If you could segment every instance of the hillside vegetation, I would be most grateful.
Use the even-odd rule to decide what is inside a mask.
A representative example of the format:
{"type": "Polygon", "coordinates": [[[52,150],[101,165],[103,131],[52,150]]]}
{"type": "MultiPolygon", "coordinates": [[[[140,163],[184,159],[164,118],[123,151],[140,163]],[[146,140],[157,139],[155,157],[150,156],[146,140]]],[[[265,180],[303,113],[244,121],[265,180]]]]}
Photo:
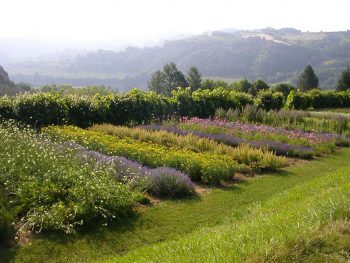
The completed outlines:
{"type": "Polygon", "coordinates": [[[121,89],[129,89],[134,87],[145,88],[150,74],[172,60],[183,70],[187,71],[192,65],[196,65],[205,77],[222,77],[238,79],[245,77],[252,79],[261,78],[271,83],[289,81],[296,82],[297,76],[307,64],[312,64],[320,78],[320,85],[326,87],[334,87],[340,72],[350,64],[350,32],[323,32],[315,33],[303,32],[293,29],[285,29],[277,30],[269,28],[261,30],[245,31],[238,31],[233,33],[215,32],[167,42],[161,47],[135,48],[131,47],[121,52],[116,52],[105,50],[87,53],[65,62],[45,62],[45,68],[40,62],[21,63],[7,66],[16,81],[22,81],[40,85],[49,83],[83,85],[103,84],[117,87],[121,89]]]}

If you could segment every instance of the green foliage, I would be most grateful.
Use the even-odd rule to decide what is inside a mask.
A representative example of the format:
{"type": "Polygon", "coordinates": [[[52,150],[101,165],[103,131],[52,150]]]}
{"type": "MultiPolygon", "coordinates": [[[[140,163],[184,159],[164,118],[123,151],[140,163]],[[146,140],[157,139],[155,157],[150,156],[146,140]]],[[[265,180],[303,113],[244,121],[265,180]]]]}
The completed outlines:
{"type": "Polygon", "coordinates": [[[296,91],[296,89],[292,84],[286,83],[280,83],[274,86],[274,90],[277,92],[281,92],[283,95],[285,99],[286,99],[292,90],[296,91]]]}
{"type": "Polygon", "coordinates": [[[312,105],[312,98],[308,95],[310,94],[300,92],[299,90],[297,91],[292,90],[288,96],[286,102],[286,104],[287,108],[292,109],[298,110],[302,109],[305,110],[311,107],[312,105]]]}
{"type": "Polygon", "coordinates": [[[215,80],[211,79],[203,79],[201,83],[201,87],[204,91],[204,89],[213,90],[217,88],[223,88],[227,89],[231,87],[230,86],[226,81],[219,79],[215,80]]]}
{"type": "Polygon", "coordinates": [[[128,186],[117,182],[114,177],[115,167],[112,163],[102,164],[80,154],[73,148],[64,146],[57,143],[48,141],[46,137],[37,135],[32,130],[24,128],[20,129],[12,124],[0,124],[0,138],[1,142],[0,153],[0,184],[5,186],[4,191],[11,193],[9,197],[17,216],[20,220],[19,225],[19,232],[27,230],[58,230],[67,233],[73,232],[77,226],[100,219],[111,220],[124,217],[132,213],[132,208],[140,198],[140,194],[130,190],[128,186]]]}
{"type": "Polygon", "coordinates": [[[244,79],[238,82],[235,82],[231,85],[233,89],[239,92],[242,92],[249,93],[250,89],[251,91],[252,85],[247,79],[244,79]]]}
{"type": "Polygon", "coordinates": [[[12,97],[4,96],[2,97],[0,97],[0,119],[12,119],[16,117],[14,106],[14,101],[12,97]]]}
{"type": "Polygon", "coordinates": [[[310,64],[308,65],[300,75],[297,82],[298,84],[298,88],[303,92],[309,91],[310,90],[319,88],[319,80],[310,64]]]}
{"type": "MultiPolygon", "coordinates": [[[[38,127],[54,124],[71,124],[83,127],[87,127],[95,123],[128,124],[126,125],[146,124],[152,121],[160,122],[173,116],[180,117],[185,116],[206,118],[214,116],[217,109],[221,108],[225,110],[243,108],[247,105],[257,104],[261,109],[280,109],[284,103],[282,94],[268,90],[259,92],[256,98],[249,94],[225,88],[207,89],[201,89],[191,92],[189,88],[180,88],[173,91],[171,98],[154,92],[146,92],[135,89],[123,94],[114,93],[107,95],[84,96],[76,95],[64,95],[57,93],[45,93],[23,94],[14,97],[0,97],[0,116],[5,119],[15,119],[27,124],[38,127]]],[[[291,109],[326,108],[350,107],[350,91],[337,92],[314,90],[304,93],[292,90],[288,96],[285,105],[291,109]]]]}
{"type": "Polygon", "coordinates": [[[238,224],[236,220],[226,222],[225,224],[193,233],[173,242],[166,242],[143,248],[117,258],[115,262],[141,262],[146,259],[151,261],[161,257],[173,262],[183,262],[187,259],[195,257],[197,261],[206,262],[224,261],[241,262],[248,258],[256,256],[265,256],[279,250],[291,240],[305,237],[325,224],[337,219],[346,218],[350,213],[347,204],[350,200],[347,193],[350,189],[349,183],[347,179],[349,168],[347,167],[333,172],[329,172],[327,176],[308,182],[287,191],[280,195],[276,195],[266,203],[257,205],[250,210],[238,224]],[[273,238],[274,242],[265,242],[273,238]],[[206,251],[214,251],[207,254],[206,251]],[[178,253],[173,253],[174,249],[178,253]]]}
{"type": "Polygon", "coordinates": [[[187,86],[189,86],[190,87],[192,92],[201,88],[202,78],[201,80],[201,75],[197,68],[193,66],[194,67],[191,67],[186,77],[187,86]]]}
{"type": "Polygon", "coordinates": [[[196,109],[196,116],[203,118],[206,118],[215,115],[215,110],[219,108],[227,109],[234,108],[232,109],[243,107],[248,104],[253,104],[254,101],[251,95],[245,93],[232,91],[222,88],[218,88],[211,91],[209,90],[204,90],[193,92],[192,96],[196,109]]]}
{"type": "Polygon", "coordinates": [[[249,88],[249,93],[254,96],[255,96],[261,91],[265,91],[269,89],[270,88],[268,84],[265,82],[259,79],[255,81],[252,84],[250,90],[249,88]]]}
{"type": "Polygon", "coordinates": [[[258,100],[257,104],[262,108],[265,110],[269,111],[270,110],[278,110],[282,108],[284,101],[283,94],[280,92],[275,92],[271,90],[261,90],[257,95],[257,100],[258,100]]]}
{"type": "Polygon", "coordinates": [[[116,93],[116,91],[114,91],[102,85],[103,86],[91,86],[74,88],[74,87],[67,85],[63,85],[57,86],[55,84],[51,85],[45,85],[39,88],[31,90],[32,93],[42,92],[40,93],[58,93],[62,95],[66,95],[85,96],[92,97],[98,94],[99,95],[108,95],[116,93]]]}
{"type": "Polygon", "coordinates": [[[350,67],[347,67],[347,69],[343,71],[338,81],[337,86],[337,91],[345,91],[350,89],[350,67]]]}
{"type": "Polygon", "coordinates": [[[11,237],[13,233],[12,222],[14,222],[14,218],[13,211],[11,210],[6,196],[2,189],[0,189],[0,245],[4,243],[7,243],[11,237]]]}
{"type": "Polygon", "coordinates": [[[163,68],[163,71],[159,71],[159,70],[153,73],[149,82],[148,85],[149,90],[161,94],[168,96],[171,96],[172,91],[179,87],[186,87],[187,83],[185,77],[182,72],[178,69],[175,63],[168,63],[170,64],[166,64],[163,68]]]}
{"type": "Polygon", "coordinates": [[[37,93],[39,94],[26,95],[26,94],[17,96],[14,101],[14,106],[17,119],[22,122],[28,124],[39,127],[47,125],[63,124],[66,120],[68,109],[63,100],[58,94],[46,93],[37,93]]]}

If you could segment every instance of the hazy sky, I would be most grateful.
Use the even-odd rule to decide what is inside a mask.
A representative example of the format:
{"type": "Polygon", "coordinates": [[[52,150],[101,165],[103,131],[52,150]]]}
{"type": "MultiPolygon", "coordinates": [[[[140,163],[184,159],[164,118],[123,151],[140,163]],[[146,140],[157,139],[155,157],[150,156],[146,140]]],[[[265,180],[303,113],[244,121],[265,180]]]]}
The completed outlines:
{"type": "Polygon", "coordinates": [[[177,33],[200,33],[205,31],[226,28],[250,29],[271,26],[276,28],[287,27],[293,27],[308,31],[329,31],[350,29],[349,11],[350,7],[350,0],[315,1],[311,0],[219,0],[210,1],[200,0],[98,0],[0,0],[1,13],[0,18],[0,38],[7,37],[34,37],[42,39],[72,39],[80,41],[92,40],[122,39],[127,40],[150,39],[177,33]]]}

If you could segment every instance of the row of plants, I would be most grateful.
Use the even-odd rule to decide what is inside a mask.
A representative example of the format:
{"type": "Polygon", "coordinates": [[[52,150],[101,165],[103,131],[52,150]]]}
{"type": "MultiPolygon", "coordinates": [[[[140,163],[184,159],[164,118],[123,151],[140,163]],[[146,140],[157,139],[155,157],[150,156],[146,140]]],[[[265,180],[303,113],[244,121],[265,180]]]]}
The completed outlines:
{"type": "Polygon", "coordinates": [[[290,109],[305,109],[312,108],[316,109],[325,108],[346,108],[350,107],[350,90],[337,92],[335,91],[322,91],[318,89],[315,89],[308,92],[295,91],[293,90],[291,91],[286,100],[286,107],[290,109]]]}
{"type": "Polygon", "coordinates": [[[151,167],[161,167],[166,166],[174,168],[184,172],[188,174],[192,180],[202,180],[203,182],[216,184],[225,179],[231,178],[236,171],[246,172],[252,170],[274,170],[284,165],[284,160],[267,153],[263,150],[257,151],[246,146],[242,146],[236,150],[238,159],[236,160],[229,156],[204,152],[200,153],[174,147],[167,147],[159,144],[148,142],[144,142],[130,138],[122,138],[104,133],[90,130],[85,130],[71,126],[60,127],[54,126],[44,128],[44,132],[58,138],[68,141],[73,141],[91,149],[97,150],[110,155],[124,156],[129,159],[137,161],[144,165],[151,167]]]}
{"type": "Polygon", "coordinates": [[[346,91],[340,92],[315,90],[305,93],[292,91],[285,102],[285,100],[282,93],[269,90],[260,91],[255,98],[247,93],[234,91],[222,88],[218,88],[211,90],[197,90],[192,93],[190,89],[179,88],[174,90],[172,96],[168,97],[152,92],[145,92],[135,89],[127,93],[90,96],[78,96],[53,93],[20,94],[15,97],[0,97],[0,117],[7,119],[16,119],[24,123],[39,127],[48,125],[63,124],[70,124],[82,127],[87,127],[94,123],[131,124],[144,124],[153,120],[160,121],[175,116],[194,116],[205,118],[214,116],[217,109],[221,108],[225,110],[234,109],[239,109],[248,105],[254,105],[259,108],[267,111],[281,109],[284,105],[291,109],[306,109],[311,107],[315,108],[350,107],[350,92],[346,91]]]}
{"type": "Polygon", "coordinates": [[[218,109],[216,112],[216,118],[235,122],[236,121],[240,121],[246,123],[264,124],[277,127],[282,127],[290,129],[300,129],[304,131],[310,131],[334,133],[341,134],[350,135],[350,131],[349,116],[342,114],[336,114],[316,113],[305,111],[288,110],[270,111],[266,111],[255,106],[247,106],[241,109],[228,109],[230,110],[218,109]]]}
{"type": "Polygon", "coordinates": [[[341,135],[326,133],[307,132],[300,130],[293,130],[276,127],[238,122],[229,122],[217,119],[184,118],[181,122],[171,122],[165,125],[145,125],[140,127],[150,130],[157,131],[166,131],[185,136],[194,135],[198,137],[205,138],[218,142],[232,146],[244,144],[248,144],[253,147],[257,148],[266,147],[279,155],[299,157],[302,158],[310,158],[316,155],[331,153],[335,150],[335,146],[350,146],[350,139],[345,136],[341,135]]]}
{"type": "Polygon", "coordinates": [[[223,144],[233,147],[241,147],[242,145],[246,145],[252,148],[265,150],[270,151],[278,155],[289,157],[296,157],[300,158],[309,159],[315,156],[316,152],[315,148],[309,146],[297,145],[285,143],[280,142],[272,140],[249,140],[244,138],[231,135],[230,129],[220,128],[213,126],[208,126],[204,127],[200,125],[196,124],[185,124],[181,123],[177,126],[171,125],[145,125],[141,126],[142,128],[153,131],[166,131],[185,136],[194,135],[198,137],[207,139],[223,144]]]}
{"type": "Polygon", "coordinates": [[[133,207],[138,203],[148,203],[150,199],[142,193],[146,192],[157,197],[174,198],[181,198],[195,194],[194,186],[189,177],[180,171],[167,167],[152,169],[122,157],[108,156],[101,153],[89,150],[77,144],[65,143],[51,139],[44,134],[39,134],[29,128],[19,127],[13,122],[0,123],[0,137],[2,144],[0,152],[0,243],[8,241],[15,230],[18,236],[31,230],[36,232],[54,230],[71,233],[78,227],[97,220],[102,223],[106,223],[126,217],[133,213],[133,207]]]}
{"type": "Polygon", "coordinates": [[[130,138],[144,142],[149,142],[171,148],[183,149],[201,153],[203,152],[222,155],[226,155],[233,159],[250,167],[256,171],[267,168],[268,160],[281,159],[281,158],[274,156],[272,152],[267,151],[264,149],[248,149],[247,147],[243,146],[239,148],[234,148],[204,137],[200,137],[190,133],[183,134],[170,130],[169,131],[159,129],[159,130],[144,129],[144,126],[131,128],[120,126],[116,126],[108,124],[101,125],[95,125],[90,128],[90,130],[96,131],[115,136],[119,138],[130,138]],[[247,148],[247,151],[242,151],[243,147],[247,148]]]}
{"type": "Polygon", "coordinates": [[[168,97],[151,92],[144,92],[136,89],[124,94],[97,95],[93,97],[89,96],[83,96],[65,95],[57,93],[47,93],[21,94],[14,97],[0,97],[0,117],[7,119],[15,119],[23,123],[38,127],[50,125],[70,124],[82,127],[87,127],[94,123],[131,124],[143,124],[154,120],[159,121],[170,118],[172,116],[196,116],[205,117],[214,116],[216,109],[220,107],[226,109],[243,107],[246,105],[256,103],[262,107],[267,109],[274,108],[279,108],[283,105],[279,102],[281,98],[279,93],[266,92],[256,99],[250,95],[242,92],[231,91],[220,88],[213,90],[199,90],[192,93],[189,89],[180,89],[173,92],[173,97],[168,97]]]}
{"type": "Polygon", "coordinates": [[[169,167],[150,168],[142,165],[139,163],[120,156],[109,156],[100,152],[89,150],[76,143],[65,142],[63,144],[73,148],[78,151],[81,156],[94,159],[98,163],[109,164],[113,164],[115,171],[115,177],[118,181],[131,187],[132,189],[151,194],[154,196],[162,198],[183,198],[194,194],[195,192],[194,186],[188,175],[169,167]]]}
{"type": "Polygon", "coordinates": [[[58,230],[69,234],[78,226],[99,219],[107,221],[125,217],[132,213],[133,206],[144,198],[139,192],[131,190],[129,186],[116,181],[114,177],[115,170],[111,164],[98,163],[90,158],[82,158],[72,147],[63,147],[56,143],[49,141],[46,137],[35,134],[32,130],[25,128],[19,128],[12,124],[0,124],[0,138],[1,142],[0,153],[0,183],[6,194],[14,214],[18,220],[18,233],[25,231],[58,230]]]}
{"type": "Polygon", "coordinates": [[[207,138],[190,133],[184,134],[178,133],[171,130],[167,131],[166,130],[144,129],[145,126],[131,128],[106,124],[102,125],[95,125],[89,129],[92,130],[115,136],[119,138],[130,138],[145,142],[149,142],[170,148],[183,149],[199,153],[208,153],[228,156],[240,164],[244,164],[255,172],[259,172],[262,170],[275,169],[279,168],[278,162],[282,166],[285,161],[283,158],[275,156],[273,152],[266,150],[265,147],[255,147],[255,149],[250,147],[245,143],[241,143],[238,145],[233,145],[229,146],[211,139],[212,138],[207,138]]]}

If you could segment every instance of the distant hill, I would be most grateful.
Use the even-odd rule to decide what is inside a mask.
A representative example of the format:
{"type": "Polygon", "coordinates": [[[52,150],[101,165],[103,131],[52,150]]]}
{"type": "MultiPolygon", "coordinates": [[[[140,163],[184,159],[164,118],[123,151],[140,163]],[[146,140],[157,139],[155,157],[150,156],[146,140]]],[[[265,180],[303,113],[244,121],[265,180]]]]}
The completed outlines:
{"type": "Polygon", "coordinates": [[[307,64],[311,64],[320,78],[320,84],[324,87],[334,87],[341,71],[350,64],[350,31],[340,32],[320,32],[316,33],[304,32],[291,28],[279,29],[268,28],[259,30],[241,31],[218,31],[210,33],[167,42],[162,47],[136,48],[131,47],[122,52],[117,52],[101,50],[80,55],[73,59],[58,63],[46,61],[44,65],[39,61],[35,62],[9,65],[9,70],[14,80],[41,84],[53,82],[59,83],[70,83],[75,85],[100,84],[115,86],[121,89],[128,89],[135,87],[145,88],[150,74],[170,61],[175,62],[182,70],[186,71],[193,65],[198,67],[203,76],[229,78],[236,79],[246,77],[250,79],[260,78],[270,83],[289,81],[295,83],[297,76],[307,64]]]}
{"type": "Polygon", "coordinates": [[[19,85],[16,84],[10,80],[8,74],[1,65],[0,67],[0,96],[7,95],[15,95],[16,93],[23,92],[29,89],[29,87],[23,84],[19,84],[19,85]]]}

